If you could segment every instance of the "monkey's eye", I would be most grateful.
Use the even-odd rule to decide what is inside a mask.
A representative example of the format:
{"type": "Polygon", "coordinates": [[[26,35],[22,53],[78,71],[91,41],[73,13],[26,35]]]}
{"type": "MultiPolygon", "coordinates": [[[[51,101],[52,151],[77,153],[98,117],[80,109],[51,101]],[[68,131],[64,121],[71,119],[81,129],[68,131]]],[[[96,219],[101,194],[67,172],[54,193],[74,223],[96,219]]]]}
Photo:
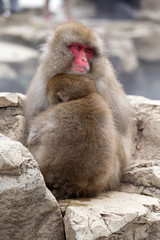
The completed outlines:
{"type": "Polygon", "coordinates": [[[85,52],[88,54],[92,54],[93,56],[93,52],[94,52],[92,48],[85,48],[85,52]]]}
{"type": "Polygon", "coordinates": [[[87,48],[86,47],[85,52],[90,53],[93,51],[89,48],[87,48]]]}
{"type": "Polygon", "coordinates": [[[81,51],[82,47],[79,45],[75,45],[74,48],[79,51],[81,51]]]}

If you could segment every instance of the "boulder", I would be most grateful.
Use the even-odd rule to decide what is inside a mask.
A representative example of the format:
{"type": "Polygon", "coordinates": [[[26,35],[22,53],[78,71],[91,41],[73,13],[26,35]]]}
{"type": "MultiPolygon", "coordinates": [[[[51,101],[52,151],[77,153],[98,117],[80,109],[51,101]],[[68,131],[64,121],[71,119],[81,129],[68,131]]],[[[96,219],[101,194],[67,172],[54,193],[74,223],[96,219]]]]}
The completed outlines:
{"type": "Polygon", "coordinates": [[[109,42],[110,53],[112,62],[116,70],[117,70],[119,74],[123,72],[128,73],[132,72],[138,68],[138,61],[135,48],[133,42],[130,40],[122,40],[120,41],[115,39],[111,39],[109,42]]]}
{"type": "Polygon", "coordinates": [[[135,43],[135,48],[137,52],[137,55],[140,60],[151,61],[160,61],[160,48],[159,44],[160,40],[160,30],[159,25],[156,25],[152,23],[151,23],[147,25],[141,25],[137,26],[137,32],[140,31],[140,26],[141,28],[141,34],[138,36],[134,35],[136,36],[133,38],[134,45],[135,43]]]}
{"type": "Polygon", "coordinates": [[[156,196],[154,197],[160,198],[160,101],[151,100],[141,97],[130,96],[129,99],[134,111],[135,128],[134,141],[133,159],[132,164],[129,165],[128,168],[123,177],[123,182],[126,184],[123,184],[121,190],[124,191],[137,193],[144,194],[151,196],[156,196]]]}
{"type": "Polygon", "coordinates": [[[64,240],[63,224],[59,206],[56,200],[49,190],[45,186],[44,180],[40,172],[37,164],[28,150],[20,143],[9,139],[1,134],[0,137],[0,204],[0,239],[10,240],[14,239],[19,240],[26,239],[38,240],[51,239],[64,240]]]}
{"type": "Polygon", "coordinates": [[[20,45],[13,43],[1,41],[0,44],[0,72],[1,70],[0,77],[0,91],[10,91],[14,92],[17,91],[23,93],[25,93],[27,87],[29,82],[33,76],[36,66],[37,68],[38,56],[38,51],[26,46],[20,45]]]}
{"type": "MultiPolygon", "coordinates": [[[[121,52],[122,50],[127,57],[128,65],[132,65],[135,61],[135,57],[137,62],[140,60],[149,61],[153,62],[160,61],[160,48],[159,44],[160,38],[160,25],[154,22],[150,21],[151,22],[139,21],[105,21],[89,22],[84,22],[84,23],[94,28],[96,31],[104,41],[106,45],[106,43],[111,42],[111,51],[115,52],[114,48],[116,45],[116,51],[118,48],[117,55],[119,58],[122,54],[121,52]],[[127,44],[125,49],[125,40],[127,44]],[[128,51],[132,52],[127,55],[128,51]],[[112,40],[114,45],[112,46],[112,40]]],[[[140,12],[140,18],[145,18],[144,12],[140,12]]],[[[107,50],[110,49],[107,45],[107,50]]],[[[156,15],[160,13],[158,12],[156,15]]],[[[111,55],[112,57],[112,52],[111,55]]],[[[125,73],[125,68],[124,71],[125,73]]]]}
{"type": "Polygon", "coordinates": [[[139,240],[143,239],[148,240],[153,239],[158,240],[160,237],[160,233],[159,229],[160,223],[160,202],[155,198],[140,195],[136,194],[132,194],[121,192],[110,192],[107,194],[101,194],[99,197],[90,199],[81,199],[75,200],[61,201],[61,206],[63,211],[65,208],[64,224],[65,226],[66,240],[97,240],[102,239],[107,240],[111,239],[122,240],[130,240],[134,239],[139,240]]]}
{"type": "Polygon", "coordinates": [[[0,58],[0,62],[20,62],[25,61],[32,58],[37,58],[38,54],[37,51],[34,50],[25,46],[20,46],[12,43],[8,43],[1,41],[0,50],[1,53],[0,58]]]}
{"type": "Polygon", "coordinates": [[[47,34],[46,25],[45,27],[43,23],[42,24],[39,32],[37,28],[37,33],[35,35],[35,29],[38,26],[34,26],[34,28],[32,23],[32,26],[28,24],[29,25],[13,25],[9,26],[6,28],[2,26],[1,30],[0,31],[1,35],[0,39],[6,42],[6,41],[15,43],[19,42],[18,43],[22,44],[22,46],[35,47],[40,44],[47,34]]]}
{"type": "Polygon", "coordinates": [[[143,10],[138,13],[139,17],[139,19],[147,21],[151,21],[156,23],[160,23],[160,8],[157,10],[158,9],[154,10],[143,10]]]}
{"type": "Polygon", "coordinates": [[[23,94],[17,93],[2,93],[4,92],[0,93],[0,132],[5,135],[14,140],[20,141],[21,143],[25,143],[25,128],[24,109],[24,101],[25,97],[23,94]]]}

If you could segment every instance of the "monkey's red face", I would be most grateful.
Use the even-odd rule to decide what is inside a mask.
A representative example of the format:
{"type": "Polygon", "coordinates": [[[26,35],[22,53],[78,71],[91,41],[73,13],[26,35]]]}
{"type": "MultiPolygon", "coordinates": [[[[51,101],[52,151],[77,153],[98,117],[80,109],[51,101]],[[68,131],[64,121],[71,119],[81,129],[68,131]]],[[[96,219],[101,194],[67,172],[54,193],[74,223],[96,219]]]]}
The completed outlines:
{"type": "Polygon", "coordinates": [[[87,73],[90,69],[90,62],[93,57],[94,53],[94,52],[93,48],[84,45],[79,43],[73,43],[70,48],[74,56],[74,59],[72,63],[72,70],[80,73],[83,74],[87,73]]]}

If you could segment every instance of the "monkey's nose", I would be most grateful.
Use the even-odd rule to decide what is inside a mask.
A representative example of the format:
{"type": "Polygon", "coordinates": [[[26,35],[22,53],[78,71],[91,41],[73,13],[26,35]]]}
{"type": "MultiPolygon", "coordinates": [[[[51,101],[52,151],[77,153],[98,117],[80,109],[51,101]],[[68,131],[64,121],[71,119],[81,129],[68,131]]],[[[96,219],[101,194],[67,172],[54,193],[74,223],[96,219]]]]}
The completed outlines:
{"type": "Polygon", "coordinates": [[[83,57],[82,60],[83,62],[87,62],[88,61],[86,57],[83,57]]]}

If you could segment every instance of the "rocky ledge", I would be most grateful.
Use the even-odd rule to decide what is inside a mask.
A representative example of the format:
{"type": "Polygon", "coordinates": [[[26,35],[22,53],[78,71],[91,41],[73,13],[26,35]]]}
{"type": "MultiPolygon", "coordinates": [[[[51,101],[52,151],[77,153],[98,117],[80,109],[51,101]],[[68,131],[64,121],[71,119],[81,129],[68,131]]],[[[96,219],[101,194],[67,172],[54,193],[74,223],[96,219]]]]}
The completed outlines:
{"type": "Polygon", "coordinates": [[[0,239],[11,240],[26,240],[30,239],[35,240],[61,240],[65,239],[70,240],[96,240],[100,239],[121,240],[156,240],[160,239],[160,135],[160,101],[155,101],[140,97],[130,96],[129,99],[134,111],[134,135],[133,160],[126,170],[121,186],[120,191],[110,192],[102,194],[95,198],[77,199],[71,199],[57,202],[53,195],[46,187],[44,181],[37,164],[28,150],[23,145],[25,140],[24,129],[25,124],[23,110],[25,96],[21,94],[11,93],[1,93],[0,98],[0,197],[0,239]]]}

